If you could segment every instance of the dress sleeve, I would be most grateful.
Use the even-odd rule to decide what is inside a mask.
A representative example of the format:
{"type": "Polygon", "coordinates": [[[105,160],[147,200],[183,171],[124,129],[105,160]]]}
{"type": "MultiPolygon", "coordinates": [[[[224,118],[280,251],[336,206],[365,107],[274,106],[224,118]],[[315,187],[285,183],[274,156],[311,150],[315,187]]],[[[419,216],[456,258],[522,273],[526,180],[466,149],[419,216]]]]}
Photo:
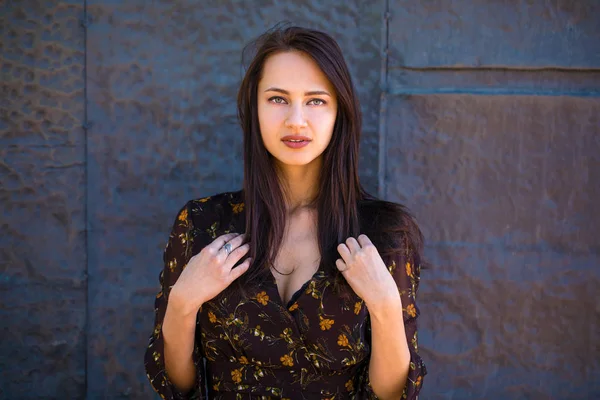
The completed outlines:
{"type": "Polygon", "coordinates": [[[169,293],[191,256],[192,247],[191,240],[192,221],[190,217],[190,201],[185,206],[181,208],[173,224],[163,255],[164,266],[159,276],[160,290],[155,299],[155,316],[154,329],[151,335],[145,352],[144,361],[147,376],[154,390],[164,399],[170,400],[191,399],[203,399],[204,381],[202,371],[202,360],[198,353],[199,351],[196,343],[193,358],[196,365],[196,383],[191,391],[183,394],[170,380],[166,373],[164,359],[164,345],[162,333],[162,325],[167,307],[169,293]],[[200,363],[196,362],[200,358],[200,363]]]}
{"type": "MultiPolygon", "coordinates": [[[[402,253],[396,255],[391,259],[391,263],[388,268],[393,276],[400,292],[403,309],[403,316],[406,338],[410,353],[409,373],[401,399],[416,400],[423,384],[424,377],[427,373],[426,367],[418,352],[417,318],[421,314],[416,301],[420,278],[420,271],[421,263],[407,236],[403,235],[402,253]]],[[[378,398],[373,391],[369,378],[369,367],[367,362],[361,373],[360,381],[364,382],[364,393],[360,399],[377,400],[378,398]]],[[[368,334],[370,338],[370,324],[368,324],[369,330],[368,334]]]]}

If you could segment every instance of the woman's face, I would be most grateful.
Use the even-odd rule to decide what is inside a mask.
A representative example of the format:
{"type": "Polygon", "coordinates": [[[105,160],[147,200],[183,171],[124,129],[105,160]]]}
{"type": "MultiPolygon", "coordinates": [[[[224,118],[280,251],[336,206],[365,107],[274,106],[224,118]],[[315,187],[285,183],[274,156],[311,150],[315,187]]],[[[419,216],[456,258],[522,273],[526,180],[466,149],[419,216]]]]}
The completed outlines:
{"type": "Polygon", "coordinates": [[[337,101],[333,87],[313,59],[305,53],[293,51],[274,54],[268,58],[263,67],[262,77],[258,85],[257,101],[258,105],[258,116],[261,135],[267,150],[279,164],[299,166],[307,165],[319,159],[331,140],[337,112],[337,101]],[[291,140],[301,140],[295,143],[291,140]]]}

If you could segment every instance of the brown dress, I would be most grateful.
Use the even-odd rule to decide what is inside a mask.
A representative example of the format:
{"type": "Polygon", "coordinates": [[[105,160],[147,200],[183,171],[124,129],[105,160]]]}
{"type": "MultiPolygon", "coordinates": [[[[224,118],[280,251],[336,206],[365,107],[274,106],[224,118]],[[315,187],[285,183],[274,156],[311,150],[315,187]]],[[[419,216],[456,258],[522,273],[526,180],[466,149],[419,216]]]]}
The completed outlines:
{"type": "MultiPolygon", "coordinates": [[[[220,235],[231,232],[243,233],[245,215],[242,191],[221,193],[210,197],[190,201],[181,209],[176,218],[164,252],[164,267],[159,276],[161,288],[155,300],[155,324],[145,355],[145,366],[148,378],[155,391],[164,399],[376,399],[369,382],[370,335],[369,313],[363,301],[355,295],[349,300],[344,300],[332,293],[332,278],[320,268],[293,296],[287,304],[282,304],[274,278],[249,291],[247,297],[233,301],[228,298],[214,299],[203,304],[198,313],[193,359],[197,370],[196,386],[188,393],[180,393],[170,381],[164,369],[162,326],[170,290],[190,258],[220,235]]],[[[412,262],[411,249],[407,248],[405,254],[394,259],[388,267],[396,282],[401,294],[406,335],[411,355],[409,374],[402,398],[417,399],[427,370],[417,351],[417,319],[419,312],[416,301],[421,266],[412,262]]]]}

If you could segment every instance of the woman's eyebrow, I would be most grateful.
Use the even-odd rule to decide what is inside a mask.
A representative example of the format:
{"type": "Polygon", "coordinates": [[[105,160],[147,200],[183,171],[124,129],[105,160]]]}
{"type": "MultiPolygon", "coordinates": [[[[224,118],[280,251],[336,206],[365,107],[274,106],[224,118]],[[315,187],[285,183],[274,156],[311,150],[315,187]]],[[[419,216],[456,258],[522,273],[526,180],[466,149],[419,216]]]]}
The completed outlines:
{"type": "MultiPolygon", "coordinates": [[[[320,90],[316,90],[312,91],[309,91],[304,93],[305,96],[318,95],[326,95],[331,97],[330,93],[326,91],[320,90]]],[[[272,91],[277,92],[288,95],[291,94],[286,90],[280,88],[272,87],[267,89],[266,88],[265,92],[272,91]]]]}

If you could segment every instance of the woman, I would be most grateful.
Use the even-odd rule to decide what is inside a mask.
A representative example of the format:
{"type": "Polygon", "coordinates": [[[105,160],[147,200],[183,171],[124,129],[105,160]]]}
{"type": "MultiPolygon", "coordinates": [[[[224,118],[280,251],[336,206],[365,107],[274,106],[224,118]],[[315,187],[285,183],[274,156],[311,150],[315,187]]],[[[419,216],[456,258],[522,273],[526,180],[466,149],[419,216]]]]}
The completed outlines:
{"type": "Polygon", "coordinates": [[[324,33],[297,27],[276,28],[257,39],[258,49],[245,75],[238,94],[238,110],[244,134],[244,189],[189,201],[178,213],[164,253],[164,268],[160,276],[162,290],[157,294],[155,327],[145,355],[146,374],[155,390],[164,398],[256,399],[269,398],[306,399],[384,399],[417,398],[426,369],[417,352],[416,301],[420,270],[422,238],[419,228],[403,206],[373,198],[362,189],[357,173],[361,124],[360,108],[346,63],[336,42],[324,33]]]}

